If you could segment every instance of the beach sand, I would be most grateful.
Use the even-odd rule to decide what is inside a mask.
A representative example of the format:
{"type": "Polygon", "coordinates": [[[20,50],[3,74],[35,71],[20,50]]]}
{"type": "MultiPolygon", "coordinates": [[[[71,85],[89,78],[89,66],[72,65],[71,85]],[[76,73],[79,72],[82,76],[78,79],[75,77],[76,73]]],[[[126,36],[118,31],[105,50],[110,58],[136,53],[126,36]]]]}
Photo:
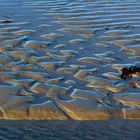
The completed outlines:
{"type": "Polygon", "coordinates": [[[125,80],[120,78],[122,68],[127,66],[136,65],[140,66],[140,1],[136,0],[46,0],[13,0],[0,0],[0,92],[0,139],[4,140],[15,139],[32,139],[49,140],[57,139],[76,140],[80,139],[87,140],[101,139],[114,140],[130,140],[140,139],[139,135],[140,129],[139,125],[140,115],[140,73],[134,74],[132,78],[125,80]]]}
{"type": "Polygon", "coordinates": [[[139,140],[140,138],[139,131],[140,133],[140,121],[133,121],[115,120],[111,120],[109,121],[0,121],[0,139],[3,140],[7,140],[12,139],[17,140],[21,139],[22,140],[51,140],[63,140],[61,139],[68,140],[127,140],[139,140]]]}

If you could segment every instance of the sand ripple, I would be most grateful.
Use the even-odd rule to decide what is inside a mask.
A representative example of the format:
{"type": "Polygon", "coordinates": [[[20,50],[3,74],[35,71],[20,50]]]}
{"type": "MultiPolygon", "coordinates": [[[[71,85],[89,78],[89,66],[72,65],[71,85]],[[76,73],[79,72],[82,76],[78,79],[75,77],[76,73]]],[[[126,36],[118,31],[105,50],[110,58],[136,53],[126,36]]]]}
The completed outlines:
{"type": "Polygon", "coordinates": [[[6,119],[19,120],[23,119],[32,120],[43,120],[50,119],[66,120],[70,119],[79,120],[102,120],[118,118],[125,119],[140,119],[140,74],[136,73],[133,78],[125,81],[120,78],[120,71],[122,67],[129,66],[134,64],[139,65],[140,56],[140,49],[139,45],[140,41],[140,17],[140,3],[132,0],[126,1],[98,0],[100,1],[84,0],[60,0],[56,1],[52,0],[44,1],[45,0],[33,1],[13,1],[7,0],[1,4],[2,9],[8,13],[0,13],[0,92],[0,119],[6,119]]]}

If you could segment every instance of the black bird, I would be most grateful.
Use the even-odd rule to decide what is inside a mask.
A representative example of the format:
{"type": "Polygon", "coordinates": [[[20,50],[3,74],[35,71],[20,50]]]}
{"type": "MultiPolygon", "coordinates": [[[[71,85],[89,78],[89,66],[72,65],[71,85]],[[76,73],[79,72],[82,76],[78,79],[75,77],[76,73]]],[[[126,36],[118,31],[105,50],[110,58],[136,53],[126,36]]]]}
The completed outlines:
{"type": "Polygon", "coordinates": [[[140,67],[136,66],[131,66],[129,67],[123,67],[121,70],[122,73],[120,77],[123,79],[131,78],[133,74],[137,73],[135,72],[140,72],[140,67]]]}

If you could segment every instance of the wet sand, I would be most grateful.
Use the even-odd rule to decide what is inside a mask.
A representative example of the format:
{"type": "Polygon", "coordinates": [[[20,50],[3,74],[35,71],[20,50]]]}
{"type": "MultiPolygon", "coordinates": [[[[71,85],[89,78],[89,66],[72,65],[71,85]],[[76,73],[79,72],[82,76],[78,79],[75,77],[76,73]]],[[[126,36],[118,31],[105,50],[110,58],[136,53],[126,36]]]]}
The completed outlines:
{"type": "Polygon", "coordinates": [[[7,140],[12,139],[17,140],[21,139],[22,140],[35,140],[33,139],[40,140],[63,140],[61,139],[70,140],[127,140],[139,140],[140,138],[139,131],[140,133],[140,122],[138,121],[133,121],[115,120],[111,120],[109,121],[59,121],[0,121],[0,139],[3,140],[7,140]]]}
{"type": "Polygon", "coordinates": [[[140,77],[139,73],[136,73],[132,79],[124,80],[120,78],[120,71],[123,67],[133,65],[140,65],[139,30],[139,11],[140,3],[135,1],[94,1],[79,0],[75,1],[62,0],[56,1],[52,0],[46,1],[41,0],[37,1],[25,1],[17,0],[13,2],[7,0],[5,1],[1,0],[0,29],[0,92],[0,119],[21,120],[66,120],[70,119],[79,120],[105,120],[118,118],[125,119],[140,119],[140,77]]]}
{"type": "Polygon", "coordinates": [[[137,72],[132,79],[125,80],[120,78],[120,71],[123,66],[140,65],[140,46],[139,48],[140,36],[140,2],[137,0],[97,0],[49,0],[45,1],[41,0],[13,0],[0,0],[0,92],[0,140],[7,140],[11,139],[18,140],[26,140],[30,139],[45,140],[57,140],[61,139],[72,140],[126,140],[139,140],[140,124],[140,76],[137,72]]]}

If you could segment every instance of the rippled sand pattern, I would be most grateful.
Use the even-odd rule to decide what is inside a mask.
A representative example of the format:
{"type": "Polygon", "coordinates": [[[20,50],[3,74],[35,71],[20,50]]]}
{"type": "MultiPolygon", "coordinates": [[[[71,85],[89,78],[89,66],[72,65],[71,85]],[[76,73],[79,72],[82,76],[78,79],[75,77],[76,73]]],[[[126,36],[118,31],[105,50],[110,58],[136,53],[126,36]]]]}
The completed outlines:
{"type": "Polygon", "coordinates": [[[140,76],[137,72],[131,80],[124,80],[120,79],[120,69],[125,66],[135,64],[140,66],[140,49],[139,45],[140,41],[140,2],[129,1],[97,0],[99,1],[86,0],[49,0],[45,1],[41,0],[27,1],[17,0],[13,2],[9,0],[2,1],[0,8],[1,12],[0,17],[0,97],[0,119],[4,119],[19,120],[23,119],[34,120],[66,120],[70,119],[79,120],[89,120],[124,119],[140,119],[140,76]]]}

